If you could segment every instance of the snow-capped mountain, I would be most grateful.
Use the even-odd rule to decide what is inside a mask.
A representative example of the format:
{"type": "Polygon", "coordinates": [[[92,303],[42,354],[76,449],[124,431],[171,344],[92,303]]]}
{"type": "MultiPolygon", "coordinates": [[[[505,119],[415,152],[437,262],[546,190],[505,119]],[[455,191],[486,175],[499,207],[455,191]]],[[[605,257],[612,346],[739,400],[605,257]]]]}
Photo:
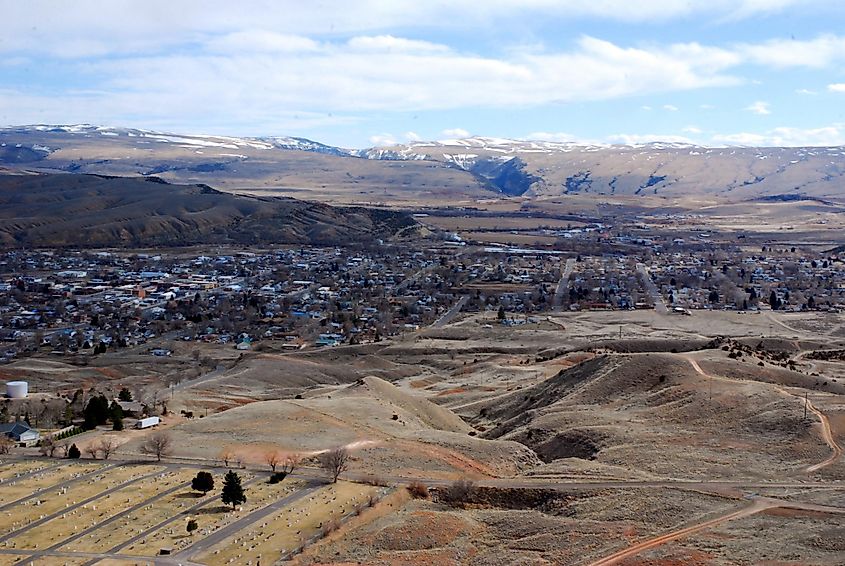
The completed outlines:
{"type": "MultiPolygon", "coordinates": [[[[348,150],[324,144],[303,138],[279,136],[267,137],[236,137],[216,135],[178,134],[150,130],[81,124],[71,125],[40,125],[35,125],[0,128],[0,135],[5,133],[57,135],[61,134],[86,138],[116,138],[130,141],[143,142],[151,141],[188,147],[202,148],[243,149],[247,148],[264,150],[279,149],[308,151],[333,155],[344,156],[351,155],[348,150]]],[[[49,147],[41,145],[44,150],[49,147]]]]}
{"type": "Polygon", "coordinates": [[[330,199],[339,194],[372,195],[399,192],[411,199],[414,191],[457,198],[488,198],[495,195],[538,197],[572,194],[685,197],[720,196],[742,200],[763,197],[793,198],[803,196],[845,200],[845,147],[705,147],[682,143],[660,142],[631,145],[588,144],[481,137],[422,142],[349,151],[307,139],[292,137],[236,137],[213,135],[184,135],[147,130],[82,124],[61,126],[39,125],[0,129],[0,165],[26,167],[37,170],[118,175],[157,175],[176,182],[203,182],[236,188],[281,187],[291,193],[307,189],[310,197],[330,199]]]}

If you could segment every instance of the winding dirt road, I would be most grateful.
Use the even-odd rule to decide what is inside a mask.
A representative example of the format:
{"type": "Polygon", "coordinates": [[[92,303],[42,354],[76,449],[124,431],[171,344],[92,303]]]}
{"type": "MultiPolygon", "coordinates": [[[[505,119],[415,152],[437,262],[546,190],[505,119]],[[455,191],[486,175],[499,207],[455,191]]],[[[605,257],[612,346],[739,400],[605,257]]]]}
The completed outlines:
{"type": "MultiPolygon", "coordinates": [[[[829,466],[838,461],[843,455],[843,448],[834,437],[829,418],[811,403],[807,400],[807,408],[818,417],[822,428],[821,432],[823,440],[827,443],[831,450],[831,455],[821,462],[808,466],[804,471],[808,473],[813,473],[829,466]]],[[[697,373],[710,379],[720,379],[732,381],[738,381],[722,377],[710,375],[703,370],[695,359],[688,357],[686,359],[697,373]]],[[[800,399],[802,402],[806,400],[799,396],[793,394],[780,387],[774,386],[778,391],[795,399],[800,399]]]]}

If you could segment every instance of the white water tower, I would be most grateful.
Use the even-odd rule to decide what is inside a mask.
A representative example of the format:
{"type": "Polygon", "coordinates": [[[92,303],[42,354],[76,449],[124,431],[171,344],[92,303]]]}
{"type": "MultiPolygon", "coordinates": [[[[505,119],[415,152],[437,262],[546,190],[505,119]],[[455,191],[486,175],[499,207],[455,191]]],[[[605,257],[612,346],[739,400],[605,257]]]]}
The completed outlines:
{"type": "Polygon", "coordinates": [[[6,383],[6,393],[7,397],[14,399],[22,399],[27,397],[28,393],[28,382],[24,381],[11,381],[6,383]]]}

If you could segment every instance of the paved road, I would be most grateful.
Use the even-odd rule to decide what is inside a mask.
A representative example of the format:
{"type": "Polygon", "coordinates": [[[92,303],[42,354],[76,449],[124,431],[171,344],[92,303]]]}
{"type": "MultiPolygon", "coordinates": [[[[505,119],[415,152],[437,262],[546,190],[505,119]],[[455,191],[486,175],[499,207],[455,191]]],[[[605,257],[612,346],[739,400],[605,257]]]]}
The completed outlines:
{"type": "Polygon", "coordinates": [[[308,486],[293,493],[265,507],[258,509],[223,527],[179,553],[173,557],[189,559],[205,552],[217,544],[222,542],[248,526],[257,522],[302,498],[313,493],[326,484],[320,482],[312,482],[308,486]]]}
{"type": "Polygon", "coordinates": [[[638,263],[636,267],[645,287],[651,298],[656,312],[660,314],[667,314],[669,311],[657,287],[651,277],[647,267],[643,263],[638,263]]]}
{"type": "MultiPolygon", "coordinates": [[[[151,535],[153,533],[179,520],[189,516],[197,510],[205,506],[219,497],[219,494],[215,493],[213,495],[201,498],[193,505],[183,510],[179,513],[147,529],[125,541],[111,548],[107,552],[108,555],[117,555],[124,549],[151,535]]],[[[259,481],[267,479],[262,476],[257,476],[248,481],[243,484],[245,488],[259,481]]],[[[98,560],[95,559],[86,563],[84,566],[93,566],[98,560]]]]}
{"type": "MultiPolygon", "coordinates": [[[[5,542],[31,529],[39,526],[53,519],[82,507],[83,506],[96,501],[105,496],[115,492],[127,486],[155,476],[161,474],[161,469],[142,476],[128,480],[81,501],[48,515],[44,516],[42,519],[36,520],[20,528],[0,536],[0,543],[5,542]]],[[[52,490],[57,488],[53,485],[52,490]]]]}
{"type": "Polygon", "coordinates": [[[431,328],[441,328],[450,322],[456,316],[469,300],[469,295],[464,295],[443,315],[431,325],[431,328]]]}
{"type": "Polygon", "coordinates": [[[566,261],[563,273],[558,283],[553,300],[553,310],[559,310],[562,304],[564,294],[568,288],[570,278],[576,263],[576,258],[568,258],[566,261]]]}
{"type": "Polygon", "coordinates": [[[56,550],[84,537],[100,528],[123,518],[125,515],[133,513],[162,498],[176,491],[190,486],[190,482],[187,482],[161,492],[131,507],[117,513],[96,524],[54,544],[43,551],[35,551],[21,562],[27,564],[34,560],[42,557],[44,552],[48,553],[56,550]]]}
{"type": "MultiPolygon", "coordinates": [[[[50,494],[67,486],[82,480],[90,476],[98,474],[118,466],[119,464],[113,464],[82,474],[81,475],[43,489],[37,491],[11,502],[0,505],[0,512],[4,511],[9,508],[28,500],[50,494]]],[[[42,471],[46,471],[61,466],[65,462],[61,462],[42,471]]],[[[22,478],[34,474],[29,473],[22,476],[22,478]]]]}

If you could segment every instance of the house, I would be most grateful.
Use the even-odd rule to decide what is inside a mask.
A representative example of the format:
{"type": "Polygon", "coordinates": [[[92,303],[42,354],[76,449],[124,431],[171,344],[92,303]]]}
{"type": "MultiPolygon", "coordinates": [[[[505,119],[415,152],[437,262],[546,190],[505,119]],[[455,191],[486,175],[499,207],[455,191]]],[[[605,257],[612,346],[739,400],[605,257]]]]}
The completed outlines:
{"type": "Polygon", "coordinates": [[[12,423],[6,423],[0,424],[0,433],[6,436],[21,446],[33,446],[41,439],[40,434],[37,430],[32,428],[24,420],[12,423]]]}

